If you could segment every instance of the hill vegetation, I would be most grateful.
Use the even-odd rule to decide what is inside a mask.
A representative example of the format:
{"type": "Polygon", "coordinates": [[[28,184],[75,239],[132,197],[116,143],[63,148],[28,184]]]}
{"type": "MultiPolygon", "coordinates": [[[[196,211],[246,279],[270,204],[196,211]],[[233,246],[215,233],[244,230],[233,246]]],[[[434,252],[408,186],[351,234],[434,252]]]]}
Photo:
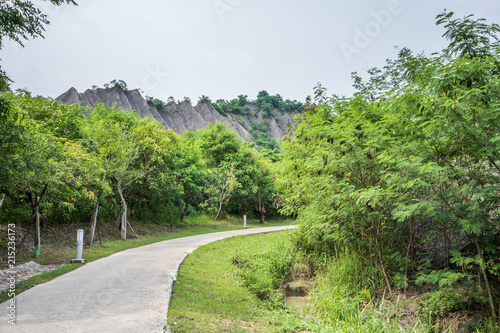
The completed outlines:
{"type": "Polygon", "coordinates": [[[213,105],[216,110],[222,115],[230,114],[236,117],[234,118],[245,127],[249,127],[252,139],[258,146],[270,149],[275,149],[279,147],[277,140],[269,135],[270,118],[274,118],[278,124],[280,122],[279,113],[285,114],[290,113],[302,113],[304,104],[295,100],[292,101],[288,99],[284,100],[279,94],[272,96],[267,91],[263,90],[259,92],[255,101],[249,101],[247,95],[239,95],[238,98],[228,101],[222,99],[212,102],[207,96],[203,96],[199,102],[207,102],[213,105]],[[260,113],[260,121],[258,118],[260,113]]]}
{"type": "MultiPolygon", "coordinates": [[[[279,127],[284,127],[282,119],[284,114],[289,114],[293,116],[302,112],[304,108],[304,104],[295,100],[283,99],[279,94],[271,95],[266,91],[262,89],[257,95],[257,100],[249,100],[247,95],[239,95],[237,98],[230,100],[219,99],[214,102],[207,96],[203,95],[198,99],[198,104],[203,103],[213,106],[218,113],[223,116],[231,116],[240,124],[250,132],[252,141],[256,143],[258,149],[262,148],[273,149],[279,148],[278,138],[270,133],[270,122],[272,118],[279,127]]],[[[166,102],[156,98],[148,96],[147,99],[149,105],[161,110],[168,110],[168,105],[172,103],[180,104],[180,101],[175,102],[174,97],[170,97],[166,102]]],[[[118,81],[114,80],[106,86],[117,86],[118,81]]],[[[187,98],[184,99],[188,101],[192,102],[187,98]]],[[[283,132],[286,128],[281,128],[283,132]]]]}

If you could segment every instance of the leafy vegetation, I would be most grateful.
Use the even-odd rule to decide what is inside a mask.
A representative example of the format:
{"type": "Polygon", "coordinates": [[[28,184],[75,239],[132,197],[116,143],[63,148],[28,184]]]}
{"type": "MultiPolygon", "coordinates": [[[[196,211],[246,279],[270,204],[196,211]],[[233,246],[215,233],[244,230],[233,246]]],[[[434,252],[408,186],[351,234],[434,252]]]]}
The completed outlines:
{"type": "Polygon", "coordinates": [[[166,103],[163,101],[154,97],[146,96],[146,99],[148,103],[148,105],[151,105],[155,107],[156,109],[161,110],[165,110],[166,106],[166,103]]]}
{"type": "Polygon", "coordinates": [[[125,91],[123,92],[127,92],[128,91],[128,87],[126,82],[124,80],[120,80],[114,79],[108,83],[106,83],[104,84],[104,88],[108,89],[111,88],[119,89],[125,91]]]}
{"type": "Polygon", "coordinates": [[[252,144],[243,142],[236,134],[220,123],[212,124],[206,129],[180,136],[149,118],[140,119],[139,115],[99,103],[86,118],[87,110],[77,105],[71,106],[41,97],[32,97],[26,90],[14,94],[5,92],[1,97],[2,115],[0,127],[1,155],[0,192],[6,195],[2,205],[3,213],[0,218],[2,224],[14,223],[29,230],[34,230],[35,256],[39,255],[41,239],[48,225],[90,221],[89,230],[94,235],[98,223],[117,223],[123,239],[127,238],[131,219],[138,221],[172,224],[183,220],[187,215],[209,213],[215,216],[233,214],[259,218],[263,222],[266,216],[276,216],[277,212],[272,207],[274,188],[272,176],[276,172],[252,144]],[[218,185],[227,174],[231,170],[231,189],[222,201],[217,199],[218,185]]]}
{"type": "Polygon", "coordinates": [[[252,136],[252,140],[256,143],[259,148],[264,148],[272,150],[280,148],[278,141],[269,137],[269,118],[273,117],[278,121],[278,112],[283,114],[295,112],[303,112],[304,104],[300,102],[288,100],[284,100],[280,95],[270,96],[266,90],[258,92],[257,99],[253,101],[249,100],[247,95],[240,95],[235,99],[229,101],[221,99],[214,102],[208,97],[203,95],[198,102],[209,103],[222,115],[225,116],[229,114],[241,124],[249,129],[252,136]],[[247,123],[242,116],[249,120],[247,123]]]}
{"type": "MultiPolygon", "coordinates": [[[[248,240],[239,246],[238,250],[234,254],[231,262],[239,268],[238,274],[243,280],[243,285],[253,294],[261,300],[270,301],[275,290],[279,289],[285,280],[291,276],[293,262],[294,256],[289,236],[282,233],[278,233],[263,237],[266,241],[264,245],[262,240],[255,242],[257,240],[248,240]]],[[[279,307],[284,308],[283,303],[279,307]]]]}
{"type": "MultiPolygon", "coordinates": [[[[371,296],[377,293],[390,298],[413,287],[434,286],[424,296],[419,309],[429,329],[440,330],[439,320],[455,312],[477,309],[481,318],[474,327],[487,332],[497,331],[500,314],[500,184],[500,41],[500,26],[469,16],[457,20],[452,12],[443,12],[436,16],[436,24],[444,27],[449,46],[429,56],[404,48],[382,68],[368,69],[368,78],[352,73],[356,93],[351,97],[327,96],[325,87],[316,86],[314,98],[304,105],[261,90],[253,102],[245,94],[229,101],[201,96],[200,103],[211,103],[221,115],[231,115],[250,130],[256,143],[246,143],[221,123],[211,124],[205,129],[179,135],[150,120],[102,103],[89,113],[84,107],[64,105],[47,98],[32,97],[28,91],[4,92],[0,97],[0,222],[26,228],[25,235],[33,233],[34,256],[38,257],[46,226],[87,221],[92,235],[100,222],[118,225],[122,239],[126,239],[131,220],[168,225],[209,215],[215,220],[232,215],[248,215],[264,223],[266,216],[295,215],[302,225],[291,241],[254,242],[245,253],[234,251],[236,242],[208,246],[210,254],[181,273],[191,285],[177,287],[178,295],[197,305],[173,325],[181,330],[227,330],[220,315],[230,315],[233,322],[248,322],[250,331],[287,330],[396,332],[401,328],[386,316],[382,300],[379,309],[371,296]],[[277,289],[299,262],[305,274],[317,277],[311,293],[310,319],[287,313],[277,289]],[[280,145],[267,136],[273,116],[297,111],[303,112],[280,145]],[[223,257],[225,274],[221,277],[217,268],[204,264],[223,257]],[[224,295],[216,310],[209,304],[215,295],[224,295]],[[203,327],[195,327],[189,316],[196,316],[207,324],[203,327]],[[265,312],[266,320],[252,320],[265,312]]],[[[28,1],[2,2],[1,48],[6,37],[22,45],[22,39],[41,37],[48,18],[28,1]]],[[[0,69],[0,91],[6,91],[11,80],[0,69]]],[[[127,84],[120,79],[103,86],[127,91],[127,84]]],[[[164,110],[166,102],[148,97],[148,104],[164,110]]],[[[53,0],[53,5],[76,2],[53,0]]],[[[16,246],[21,250],[27,236],[16,246]]]]}
{"type": "Polygon", "coordinates": [[[264,90],[259,92],[255,101],[249,101],[247,95],[239,95],[238,98],[229,101],[222,99],[217,100],[214,104],[207,96],[203,96],[200,98],[200,102],[207,102],[212,104],[217,111],[223,115],[232,114],[238,115],[239,114],[249,114],[254,106],[257,110],[262,110],[265,118],[276,114],[276,109],[283,113],[289,113],[295,111],[301,112],[303,110],[304,104],[295,100],[294,101],[288,100],[290,99],[285,100],[278,94],[273,96],[264,90]]]}
{"type": "Polygon", "coordinates": [[[437,24],[445,27],[445,37],[451,42],[447,48],[430,56],[416,55],[406,48],[401,49],[397,60],[388,60],[385,67],[369,69],[367,81],[353,73],[354,83],[357,90],[353,97],[326,97],[324,87],[317,86],[314,102],[300,118],[294,136],[286,136],[282,144],[285,176],[279,183],[284,206],[282,212],[297,215],[301,225],[295,244],[311,261],[313,269],[320,266],[315,258],[342,257],[345,249],[361,260],[363,267],[379,272],[389,296],[399,289],[404,292],[413,281],[432,281],[455,305],[445,308],[429,299],[428,304],[434,314],[443,316],[461,306],[457,304],[468,298],[493,318],[498,318],[500,309],[498,281],[500,274],[499,254],[500,162],[499,62],[500,50],[497,38],[500,28],[468,16],[463,19],[454,19],[452,11],[437,15],[437,24]],[[437,277],[435,268],[447,269],[437,277]],[[466,294],[455,297],[460,287],[466,294]]]}

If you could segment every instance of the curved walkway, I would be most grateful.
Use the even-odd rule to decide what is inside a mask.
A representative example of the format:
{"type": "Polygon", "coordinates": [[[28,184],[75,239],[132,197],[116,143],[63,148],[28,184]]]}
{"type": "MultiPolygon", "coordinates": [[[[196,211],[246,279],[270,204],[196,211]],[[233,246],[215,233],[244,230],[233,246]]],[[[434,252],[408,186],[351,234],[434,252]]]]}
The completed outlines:
{"type": "Polygon", "coordinates": [[[9,301],[0,304],[0,332],[74,333],[87,332],[132,332],[149,333],[164,332],[166,325],[166,317],[172,289],[180,265],[186,256],[200,246],[228,237],[276,231],[293,228],[295,226],[282,226],[240,230],[193,236],[169,240],[117,253],[108,257],[97,260],[48,282],[30,289],[15,297],[16,326],[8,323],[9,301]]]}

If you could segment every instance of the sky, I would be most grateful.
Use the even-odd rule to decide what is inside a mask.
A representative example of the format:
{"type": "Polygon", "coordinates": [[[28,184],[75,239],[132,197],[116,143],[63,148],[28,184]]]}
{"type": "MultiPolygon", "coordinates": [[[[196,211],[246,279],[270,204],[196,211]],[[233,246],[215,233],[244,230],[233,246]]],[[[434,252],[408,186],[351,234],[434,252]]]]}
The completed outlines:
{"type": "Polygon", "coordinates": [[[32,1],[47,14],[51,24],[47,26],[43,38],[26,41],[24,48],[13,42],[7,42],[0,52],[1,66],[15,83],[11,87],[26,89],[37,95],[55,98],[74,86],[80,93],[96,85],[100,87],[114,79],[126,81],[129,89],[140,88],[144,95],[166,100],[172,95],[177,101],[188,97],[195,103],[203,94],[213,99],[232,99],[243,94],[254,100],[261,89],[293,100],[304,101],[318,83],[327,88],[329,93],[349,96],[353,93],[351,73],[355,71],[362,75],[368,68],[383,66],[386,59],[394,59],[397,55],[397,47],[407,47],[417,53],[431,53],[440,50],[448,44],[442,36],[445,28],[435,25],[435,16],[445,9],[455,12],[458,18],[472,13],[477,18],[486,18],[489,23],[500,23],[500,3],[495,0],[293,0],[76,0],[79,6],[67,5],[56,7],[45,1],[32,1]]]}

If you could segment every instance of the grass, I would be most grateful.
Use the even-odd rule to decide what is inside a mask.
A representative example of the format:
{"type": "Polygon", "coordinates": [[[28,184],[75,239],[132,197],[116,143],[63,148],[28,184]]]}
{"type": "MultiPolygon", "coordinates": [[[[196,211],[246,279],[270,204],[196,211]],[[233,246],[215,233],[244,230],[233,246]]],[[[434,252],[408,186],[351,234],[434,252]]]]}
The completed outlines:
{"type": "Polygon", "coordinates": [[[179,271],[178,281],[174,285],[168,316],[168,327],[174,332],[346,332],[411,332],[420,330],[412,326],[406,329],[400,325],[401,315],[393,310],[403,306],[389,301],[384,298],[375,304],[370,291],[377,287],[373,281],[378,279],[375,273],[367,271],[355,256],[346,254],[338,260],[330,259],[325,266],[325,270],[316,276],[309,296],[311,301],[308,307],[298,313],[285,309],[282,296],[276,282],[289,278],[298,278],[290,275],[302,264],[292,252],[289,240],[292,231],[229,238],[201,247],[186,258],[179,271]]]}
{"type": "Polygon", "coordinates": [[[168,325],[173,332],[296,332],[310,328],[304,320],[293,313],[283,309],[283,301],[276,301],[276,298],[263,299],[262,295],[258,295],[262,288],[266,289],[266,281],[272,281],[274,272],[273,267],[274,258],[282,258],[278,253],[283,249],[282,244],[289,238],[289,231],[266,234],[234,237],[206,245],[198,249],[188,256],[180,268],[178,278],[174,285],[168,316],[168,325]],[[237,263],[244,262],[253,267],[254,276],[250,277],[237,263]],[[252,291],[249,285],[258,288],[252,291]]]}
{"type": "MultiPolygon", "coordinates": [[[[229,217],[220,221],[215,229],[209,227],[211,222],[213,222],[209,216],[202,215],[195,218],[191,218],[187,220],[185,225],[178,226],[168,231],[158,226],[140,224],[145,234],[141,235],[136,239],[121,240],[119,239],[104,241],[102,245],[95,241],[92,248],[84,247],[83,256],[87,263],[110,255],[125,250],[166,240],[171,239],[223,231],[238,230],[242,229],[242,223],[239,218],[229,217]]],[[[55,265],[68,262],[75,257],[75,246],[74,241],[59,246],[43,246],[44,243],[42,239],[42,252],[40,258],[32,258],[29,254],[25,254],[16,258],[18,264],[31,260],[43,265],[55,265]]],[[[81,267],[81,264],[67,264],[52,271],[43,273],[32,277],[16,284],[16,295],[17,295],[35,286],[49,281],[68,272],[81,267]]],[[[293,223],[293,220],[273,220],[263,225],[254,222],[247,224],[248,228],[253,228],[284,225],[293,223]]],[[[0,294],[0,303],[4,302],[9,299],[7,291],[0,294]]],[[[57,235],[58,239],[62,236],[57,235]]]]}
{"type": "Polygon", "coordinates": [[[330,259],[324,272],[318,275],[310,294],[311,300],[311,314],[318,318],[321,328],[321,332],[375,332],[379,333],[392,332],[416,332],[420,329],[415,327],[418,323],[411,323],[408,328],[401,327],[401,317],[395,309],[403,307],[398,301],[394,302],[388,301],[383,294],[374,303],[373,291],[378,289],[381,279],[376,271],[367,270],[357,257],[348,253],[344,253],[337,259],[330,259]]]}

